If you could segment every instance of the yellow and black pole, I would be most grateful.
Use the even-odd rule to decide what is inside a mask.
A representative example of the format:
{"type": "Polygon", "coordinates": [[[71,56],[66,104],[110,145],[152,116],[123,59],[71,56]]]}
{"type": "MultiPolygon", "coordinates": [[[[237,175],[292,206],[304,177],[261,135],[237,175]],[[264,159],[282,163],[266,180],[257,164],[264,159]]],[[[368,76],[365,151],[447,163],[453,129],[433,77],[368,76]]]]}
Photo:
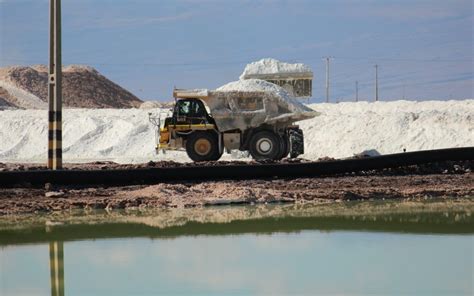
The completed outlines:
{"type": "Polygon", "coordinates": [[[49,70],[48,92],[49,100],[48,125],[48,168],[54,170],[62,168],[62,72],[61,49],[61,0],[50,0],[50,19],[49,70]]]}

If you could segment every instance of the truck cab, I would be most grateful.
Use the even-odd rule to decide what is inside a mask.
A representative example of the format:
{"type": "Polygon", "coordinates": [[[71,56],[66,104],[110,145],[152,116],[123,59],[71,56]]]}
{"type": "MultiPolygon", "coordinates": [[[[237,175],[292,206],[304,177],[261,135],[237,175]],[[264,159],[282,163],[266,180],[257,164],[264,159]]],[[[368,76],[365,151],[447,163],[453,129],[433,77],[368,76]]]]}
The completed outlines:
{"type": "Polygon", "coordinates": [[[172,117],[167,118],[167,123],[165,123],[165,127],[168,124],[179,125],[186,124],[184,125],[203,124],[215,124],[215,122],[211,116],[208,113],[203,102],[198,99],[181,99],[177,100],[175,106],[173,110],[172,117]]]}
{"type": "Polygon", "coordinates": [[[159,142],[157,146],[157,150],[180,150],[184,148],[191,159],[195,161],[201,161],[218,160],[221,156],[223,151],[219,144],[219,134],[214,119],[209,114],[203,102],[198,98],[178,98],[173,109],[171,117],[166,117],[164,123],[159,132],[159,142]]]}

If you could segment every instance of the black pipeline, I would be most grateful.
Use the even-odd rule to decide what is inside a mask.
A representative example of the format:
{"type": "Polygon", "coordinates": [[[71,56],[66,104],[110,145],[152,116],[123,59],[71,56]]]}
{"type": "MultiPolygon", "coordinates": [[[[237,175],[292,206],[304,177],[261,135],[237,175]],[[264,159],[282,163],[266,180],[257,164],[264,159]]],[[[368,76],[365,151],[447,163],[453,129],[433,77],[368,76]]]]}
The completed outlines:
{"type": "Polygon", "coordinates": [[[279,163],[238,165],[227,165],[176,167],[125,169],[97,170],[56,170],[8,171],[0,172],[0,186],[4,187],[21,186],[42,186],[46,183],[58,185],[90,185],[94,184],[111,185],[154,184],[166,181],[207,180],[236,179],[235,180],[252,179],[281,178],[314,177],[379,169],[399,167],[446,161],[474,160],[474,147],[465,147],[463,148],[455,148],[408,152],[355,159],[349,159],[304,163],[279,163]]]}

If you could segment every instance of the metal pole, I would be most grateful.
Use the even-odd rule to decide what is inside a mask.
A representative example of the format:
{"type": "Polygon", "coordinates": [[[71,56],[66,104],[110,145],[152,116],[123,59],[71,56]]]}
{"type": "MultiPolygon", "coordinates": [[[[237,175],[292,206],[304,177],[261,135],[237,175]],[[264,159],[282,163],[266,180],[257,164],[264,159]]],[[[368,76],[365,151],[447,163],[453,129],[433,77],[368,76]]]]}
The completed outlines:
{"type": "Polygon", "coordinates": [[[375,68],[375,101],[378,101],[379,100],[378,87],[378,66],[376,63],[375,68]]]}
{"type": "Polygon", "coordinates": [[[406,96],[406,83],[404,80],[403,85],[403,94],[402,99],[405,100],[406,98],[405,94],[406,96]]]}
{"type": "Polygon", "coordinates": [[[330,84],[329,77],[329,68],[330,58],[328,57],[326,57],[326,103],[330,102],[329,101],[329,88],[330,84]]]}
{"type": "Polygon", "coordinates": [[[50,25],[49,60],[49,70],[48,93],[49,102],[48,123],[48,168],[55,170],[62,168],[62,73],[61,50],[61,0],[50,0],[50,25]]]}
{"type": "Polygon", "coordinates": [[[355,82],[356,92],[356,96],[355,101],[358,102],[358,89],[359,91],[358,86],[358,81],[355,82]]]}

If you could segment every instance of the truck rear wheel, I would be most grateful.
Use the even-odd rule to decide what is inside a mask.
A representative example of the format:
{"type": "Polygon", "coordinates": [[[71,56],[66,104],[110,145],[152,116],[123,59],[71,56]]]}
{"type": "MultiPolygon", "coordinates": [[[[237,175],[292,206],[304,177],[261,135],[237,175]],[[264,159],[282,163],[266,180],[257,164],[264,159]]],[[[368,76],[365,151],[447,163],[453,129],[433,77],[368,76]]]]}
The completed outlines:
{"type": "Polygon", "coordinates": [[[290,154],[290,158],[295,158],[300,155],[305,153],[304,152],[304,141],[303,132],[302,130],[298,128],[298,129],[291,130],[289,134],[290,154]]]}
{"type": "Polygon", "coordinates": [[[288,155],[290,151],[290,146],[288,138],[286,135],[280,137],[281,144],[280,149],[280,154],[278,158],[278,159],[282,159],[288,156],[288,155]]]}
{"type": "Polygon", "coordinates": [[[186,142],[186,150],[187,154],[192,160],[196,162],[205,161],[218,160],[221,156],[219,152],[217,140],[216,136],[210,133],[206,132],[196,132],[189,136],[186,142]]]}
{"type": "Polygon", "coordinates": [[[275,160],[279,159],[280,155],[280,145],[281,147],[280,138],[276,134],[270,131],[260,131],[253,135],[250,141],[249,145],[249,149],[250,153],[254,159],[259,160],[263,160],[268,159],[275,160]]]}

